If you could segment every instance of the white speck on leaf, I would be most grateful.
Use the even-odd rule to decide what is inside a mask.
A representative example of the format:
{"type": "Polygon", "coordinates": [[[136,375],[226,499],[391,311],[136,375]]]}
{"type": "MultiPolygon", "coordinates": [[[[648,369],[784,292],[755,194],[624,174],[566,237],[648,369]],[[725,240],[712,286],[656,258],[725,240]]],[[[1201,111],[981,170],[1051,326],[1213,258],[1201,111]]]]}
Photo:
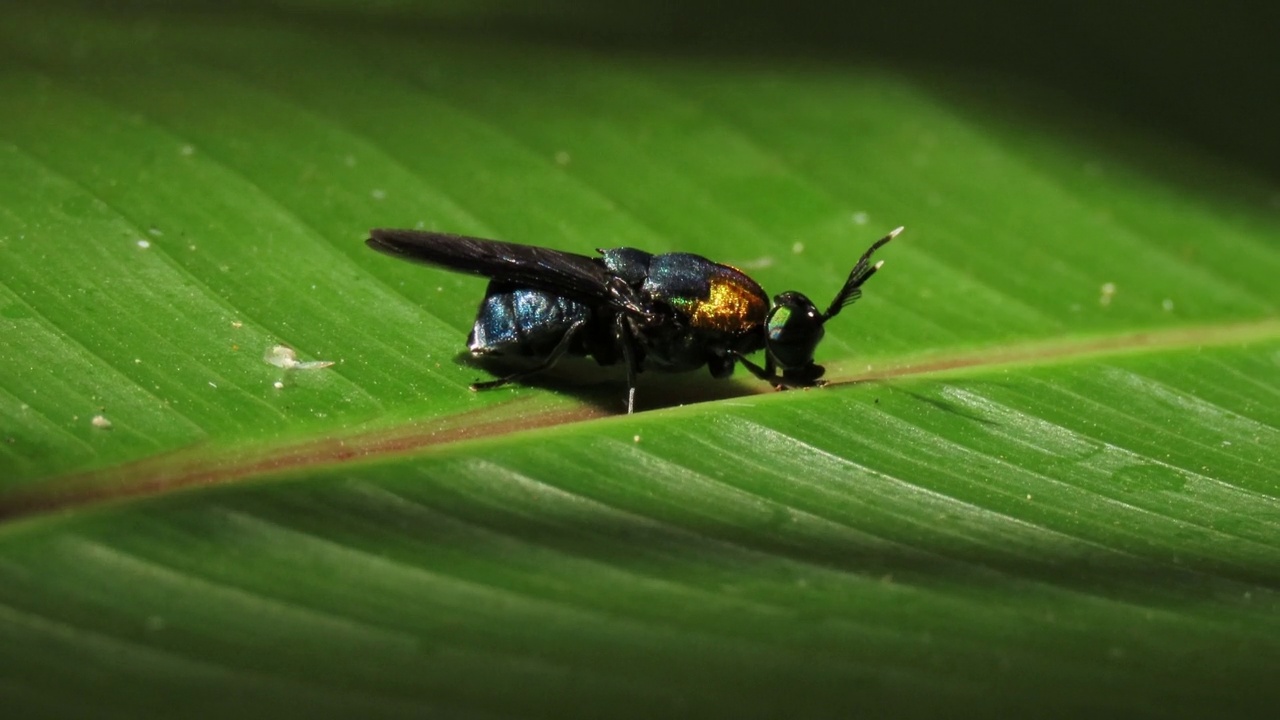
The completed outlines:
{"type": "Polygon", "coordinates": [[[142,249],[146,249],[150,248],[151,244],[148,240],[144,239],[139,239],[136,243],[138,247],[142,249]]]}
{"type": "Polygon", "coordinates": [[[91,423],[93,427],[101,429],[112,429],[112,422],[107,418],[104,415],[98,414],[91,419],[91,423]]]}
{"type": "Polygon", "coordinates": [[[762,257],[742,262],[739,265],[740,269],[760,269],[767,268],[775,264],[775,259],[771,256],[762,256],[762,257]]]}
{"type": "Polygon", "coordinates": [[[1116,285],[1112,282],[1107,282],[1102,285],[1100,289],[1100,294],[1099,301],[1100,305],[1105,306],[1110,305],[1116,292],[1116,285]]]}

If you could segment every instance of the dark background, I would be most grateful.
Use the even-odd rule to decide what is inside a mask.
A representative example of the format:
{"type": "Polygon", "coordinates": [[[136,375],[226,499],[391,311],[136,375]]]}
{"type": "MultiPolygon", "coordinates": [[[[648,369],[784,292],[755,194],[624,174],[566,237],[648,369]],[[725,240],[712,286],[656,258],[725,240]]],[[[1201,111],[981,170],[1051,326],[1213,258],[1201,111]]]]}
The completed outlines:
{"type": "MultiPolygon", "coordinates": [[[[1249,172],[1280,180],[1280,5],[1266,3],[1087,1],[1082,2],[1001,0],[961,3],[932,0],[888,0],[880,2],[810,3],[710,0],[676,3],[499,0],[495,2],[393,0],[375,3],[380,21],[393,21],[407,33],[506,36],[521,42],[569,44],[610,52],[699,55],[770,62],[811,60],[875,64],[927,72],[933,77],[1003,77],[1064,96],[1097,112],[1119,116],[1138,128],[1187,141],[1249,172]]],[[[304,9],[282,0],[270,12],[308,15],[322,22],[370,22],[369,16],[347,17],[339,4],[308,3],[304,9]]]]}

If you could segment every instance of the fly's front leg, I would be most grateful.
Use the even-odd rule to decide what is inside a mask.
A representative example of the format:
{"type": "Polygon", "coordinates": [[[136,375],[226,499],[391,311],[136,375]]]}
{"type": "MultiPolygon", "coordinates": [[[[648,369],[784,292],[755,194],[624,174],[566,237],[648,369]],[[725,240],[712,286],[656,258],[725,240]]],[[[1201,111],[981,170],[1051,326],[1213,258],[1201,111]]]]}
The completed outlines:
{"type": "Polygon", "coordinates": [[[821,386],[827,384],[822,380],[818,379],[822,370],[821,366],[811,364],[806,374],[813,377],[789,377],[777,373],[777,369],[772,357],[766,356],[766,363],[763,368],[738,353],[734,353],[733,357],[758,378],[771,384],[775,389],[780,390],[821,386]]]}
{"type": "Polygon", "coordinates": [[[738,353],[734,353],[733,357],[745,367],[751,373],[758,378],[773,385],[775,389],[781,390],[787,388],[783,378],[776,373],[776,369],[773,361],[771,357],[766,356],[766,364],[763,368],[748,359],[744,356],[738,353]]]}

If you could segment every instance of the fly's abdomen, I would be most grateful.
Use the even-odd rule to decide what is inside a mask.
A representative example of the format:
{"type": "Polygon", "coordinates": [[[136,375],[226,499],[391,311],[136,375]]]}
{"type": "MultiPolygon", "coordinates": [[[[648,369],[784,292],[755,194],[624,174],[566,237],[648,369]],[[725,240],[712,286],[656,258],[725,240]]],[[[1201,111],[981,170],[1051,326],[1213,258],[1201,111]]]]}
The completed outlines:
{"type": "Polygon", "coordinates": [[[517,288],[496,281],[491,283],[479,310],[472,330],[468,338],[468,347],[474,355],[544,356],[552,351],[574,325],[591,319],[591,309],[581,302],[545,291],[526,288],[517,288]]]}

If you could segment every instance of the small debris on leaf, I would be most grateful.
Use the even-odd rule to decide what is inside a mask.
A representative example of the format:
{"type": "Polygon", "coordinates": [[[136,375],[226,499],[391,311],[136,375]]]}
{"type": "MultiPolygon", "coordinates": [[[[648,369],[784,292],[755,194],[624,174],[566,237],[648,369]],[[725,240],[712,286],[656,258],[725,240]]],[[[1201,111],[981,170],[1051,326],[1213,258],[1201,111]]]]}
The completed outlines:
{"type": "Polygon", "coordinates": [[[286,370],[312,370],[326,368],[333,365],[334,361],[298,361],[296,351],[287,345],[279,344],[269,347],[264,356],[264,362],[286,370]]]}

